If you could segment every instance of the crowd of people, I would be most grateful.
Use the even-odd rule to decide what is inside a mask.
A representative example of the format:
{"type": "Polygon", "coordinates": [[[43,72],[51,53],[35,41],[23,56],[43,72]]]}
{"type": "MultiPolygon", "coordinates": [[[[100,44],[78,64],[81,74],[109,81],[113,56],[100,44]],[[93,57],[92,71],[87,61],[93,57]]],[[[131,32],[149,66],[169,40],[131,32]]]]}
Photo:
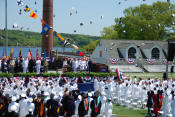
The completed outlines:
{"type": "Polygon", "coordinates": [[[19,73],[36,72],[38,74],[40,74],[40,72],[48,72],[48,68],[50,64],[54,63],[55,66],[61,66],[58,64],[61,64],[62,68],[67,67],[67,66],[71,67],[71,71],[75,72],[80,71],[92,71],[92,61],[90,60],[85,60],[74,58],[65,58],[64,61],[60,61],[59,63],[55,61],[51,61],[46,59],[40,58],[33,59],[35,58],[28,59],[28,57],[24,58],[20,57],[16,58],[14,58],[8,59],[8,60],[4,58],[5,59],[0,60],[0,68],[1,72],[12,73],[19,73]]]}
{"type": "Polygon", "coordinates": [[[21,78],[23,77],[3,78],[1,79],[0,88],[0,117],[57,117],[61,116],[70,117],[74,117],[78,116],[81,117],[88,116],[95,117],[99,116],[108,117],[114,116],[112,115],[113,103],[134,108],[148,108],[148,115],[158,117],[161,113],[164,117],[171,116],[175,117],[175,102],[174,97],[175,81],[172,79],[167,80],[153,79],[145,79],[145,80],[133,78],[118,79],[118,78],[113,76],[109,77],[77,77],[79,78],[74,77],[72,78],[60,76],[61,77],[31,77],[21,78]],[[78,88],[78,83],[89,83],[89,82],[94,84],[94,91],[89,90],[85,92],[80,91],[78,88]]]}
{"type": "Polygon", "coordinates": [[[83,83],[88,82],[94,82],[94,78],[68,78],[59,76],[61,77],[43,78],[45,77],[31,77],[21,78],[23,77],[3,78],[1,79],[0,88],[0,117],[57,117],[61,116],[68,117],[75,117],[77,116],[82,117],[87,116],[96,117],[99,115],[105,115],[105,117],[112,117],[112,106],[111,97],[106,95],[104,92],[96,91],[92,91],[90,90],[86,92],[82,92],[78,89],[77,84],[82,79],[83,83]]]}

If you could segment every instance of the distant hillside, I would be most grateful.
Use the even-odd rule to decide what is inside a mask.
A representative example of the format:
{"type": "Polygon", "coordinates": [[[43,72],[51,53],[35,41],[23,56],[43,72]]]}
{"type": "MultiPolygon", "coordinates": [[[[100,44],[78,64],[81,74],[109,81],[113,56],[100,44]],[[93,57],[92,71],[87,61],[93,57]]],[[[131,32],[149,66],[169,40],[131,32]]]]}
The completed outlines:
{"type": "MultiPolygon", "coordinates": [[[[17,46],[15,45],[22,46],[41,46],[41,41],[42,37],[40,33],[27,31],[12,30],[8,30],[8,42],[9,46],[17,46]]],[[[101,37],[95,36],[86,35],[76,34],[71,34],[61,33],[61,36],[66,39],[66,38],[70,38],[73,41],[80,47],[84,46],[90,43],[92,41],[97,40],[101,37]]],[[[0,46],[3,46],[5,43],[5,32],[2,30],[0,30],[0,46]]],[[[57,39],[55,37],[54,39],[54,46],[58,46],[59,44],[57,39]]]]}

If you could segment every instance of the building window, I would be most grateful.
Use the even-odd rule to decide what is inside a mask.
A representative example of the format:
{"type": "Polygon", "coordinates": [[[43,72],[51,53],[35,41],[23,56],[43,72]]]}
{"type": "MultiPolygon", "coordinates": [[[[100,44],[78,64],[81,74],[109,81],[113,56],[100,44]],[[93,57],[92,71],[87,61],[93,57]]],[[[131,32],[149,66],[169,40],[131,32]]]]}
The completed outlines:
{"type": "Polygon", "coordinates": [[[100,57],[102,57],[102,49],[100,52],[100,57]]]}
{"type": "Polygon", "coordinates": [[[151,58],[154,59],[159,59],[160,56],[160,52],[158,48],[154,48],[152,49],[151,58]]]}
{"type": "Polygon", "coordinates": [[[136,59],[136,49],[134,47],[130,47],[132,48],[129,48],[128,53],[128,58],[132,58],[136,59]]]}

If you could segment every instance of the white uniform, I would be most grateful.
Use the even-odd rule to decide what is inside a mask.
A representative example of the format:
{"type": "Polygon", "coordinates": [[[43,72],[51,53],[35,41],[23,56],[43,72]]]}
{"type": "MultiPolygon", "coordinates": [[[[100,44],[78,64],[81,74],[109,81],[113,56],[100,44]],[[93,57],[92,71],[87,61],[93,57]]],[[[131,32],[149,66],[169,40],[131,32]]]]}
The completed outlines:
{"type": "Polygon", "coordinates": [[[111,102],[106,102],[105,109],[105,117],[111,117],[112,115],[112,111],[113,107],[111,102]]]}
{"type": "Polygon", "coordinates": [[[15,111],[17,114],[19,111],[19,103],[13,102],[13,101],[9,104],[8,108],[8,112],[12,112],[11,107],[11,106],[15,105],[16,106],[16,110],[15,111]]]}
{"type": "Polygon", "coordinates": [[[81,101],[82,100],[76,100],[75,103],[75,115],[78,115],[78,108],[81,101]]]}
{"type": "Polygon", "coordinates": [[[28,64],[28,60],[24,60],[22,64],[23,68],[23,73],[27,73],[28,64]]]}
{"type": "Polygon", "coordinates": [[[25,99],[23,99],[19,101],[20,110],[19,115],[19,117],[25,117],[27,113],[28,109],[27,111],[27,100],[25,99]]]}
{"type": "Polygon", "coordinates": [[[174,99],[171,103],[171,110],[173,117],[175,117],[175,101],[174,99]]]}
{"type": "Polygon", "coordinates": [[[39,74],[40,74],[41,61],[40,60],[36,60],[36,73],[39,74]]]}

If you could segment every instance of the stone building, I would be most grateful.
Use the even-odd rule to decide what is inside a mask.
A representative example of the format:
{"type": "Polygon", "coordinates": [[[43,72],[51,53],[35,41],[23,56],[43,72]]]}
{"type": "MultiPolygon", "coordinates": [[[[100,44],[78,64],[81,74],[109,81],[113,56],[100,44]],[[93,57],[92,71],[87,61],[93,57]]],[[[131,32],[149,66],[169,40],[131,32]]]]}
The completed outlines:
{"type": "MultiPolygon", "coordinates": [[[[99,63],[108,65],[110,70],[114,70],[117,66],[118,67],[124,72],[145,72],[143,71],[150,72],[164,72],[165,70],[167,53],[168,47],[168,43],[165,41],[158,41],[138,40],[104,40],[102,39],[96,48],[93,52],[91,56],[92,60],[96,63],[99,63]]],[[[172,66],[173,62],[172,62],[168,64],[171,64],[172,66]]]]}

